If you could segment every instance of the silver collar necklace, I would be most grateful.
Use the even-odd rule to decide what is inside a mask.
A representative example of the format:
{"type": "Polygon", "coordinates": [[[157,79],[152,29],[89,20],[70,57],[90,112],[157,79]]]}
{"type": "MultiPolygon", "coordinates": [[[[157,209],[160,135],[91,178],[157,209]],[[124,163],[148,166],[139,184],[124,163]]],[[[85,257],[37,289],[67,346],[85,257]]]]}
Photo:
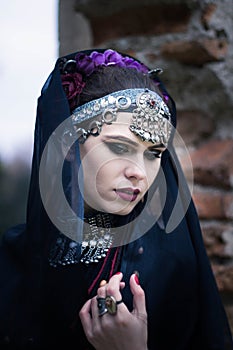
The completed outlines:
{"type": "Polygon", "coordinates": [[[72,240],[66,236],[60,233],[55,242],[50,250],[49,263],[51,266],[56,267],[59,265],[65,266],[67,265],[76,264],[80,262],[86,264],[84,265],[89,265],[93,263],[98,263],[100,260],[105,258],[109,249],[111,248],[113,240],[113,234],[111,230],[112,225],[110,216],[106,213],[98,213],[94,215],[85,218],[86,225],[83,234],[83,240],[81,244],[81,257],[80,254],[80,244],[72,240]]]}

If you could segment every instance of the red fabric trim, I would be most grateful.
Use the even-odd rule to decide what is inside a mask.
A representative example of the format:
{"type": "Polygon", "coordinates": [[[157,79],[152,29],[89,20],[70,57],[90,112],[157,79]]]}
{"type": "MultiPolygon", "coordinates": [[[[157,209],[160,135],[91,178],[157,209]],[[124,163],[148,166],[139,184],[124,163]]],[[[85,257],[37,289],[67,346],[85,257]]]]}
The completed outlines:
{"type": "Polygon", "coordinates": [[[114,268],[117,258],[119,251],[119,246],[116,250],[116,252],[115,252],[111,267],[109,278],[111,278],[113,274],[114,268]]]}
{"type": "Polygon", "coordinates": [[[102,266],[99,272],[94,280],[88,290],[89,295],[97,282],[106,264],[108,257],[110,253],[111,249],[109,249],[105,258],[102,266]]]}

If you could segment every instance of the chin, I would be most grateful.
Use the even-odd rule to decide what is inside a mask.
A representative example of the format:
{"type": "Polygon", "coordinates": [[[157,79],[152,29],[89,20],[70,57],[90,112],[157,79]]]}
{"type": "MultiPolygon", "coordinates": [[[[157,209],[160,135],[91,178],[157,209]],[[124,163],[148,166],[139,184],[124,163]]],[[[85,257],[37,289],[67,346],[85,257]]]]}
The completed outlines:
{"type": "Polygon", "coordinates": [[[109,207],[107,211],[108,213],[116,215],[124,216],[130,214],[132,212],[136,205],[130,205],[126,206],[122,208],[111,208],[109,207]]]}

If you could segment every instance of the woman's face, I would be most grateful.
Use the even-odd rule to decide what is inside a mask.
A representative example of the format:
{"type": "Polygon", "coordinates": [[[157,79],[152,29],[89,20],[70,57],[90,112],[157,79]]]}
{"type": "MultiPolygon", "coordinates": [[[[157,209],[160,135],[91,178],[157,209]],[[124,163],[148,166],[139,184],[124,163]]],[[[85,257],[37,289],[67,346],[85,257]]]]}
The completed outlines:
{"type": "Polygon", "coordinates": [[[129,124],[132,117],[132,113],[118,113],[117,120],[117,124],[108,125],[104,124],[100,135],[96,137],[89,136],[85,143],[80,145],[81,158],[83,167],[84,189],[84,194],[86,209],[91,208],[100,211],[120,215],[128,215],[143,197],[153,182],[159,170],[161,161],[161,154],[165,149],[163,146],[143,141],[129,130],[129,124]]]}

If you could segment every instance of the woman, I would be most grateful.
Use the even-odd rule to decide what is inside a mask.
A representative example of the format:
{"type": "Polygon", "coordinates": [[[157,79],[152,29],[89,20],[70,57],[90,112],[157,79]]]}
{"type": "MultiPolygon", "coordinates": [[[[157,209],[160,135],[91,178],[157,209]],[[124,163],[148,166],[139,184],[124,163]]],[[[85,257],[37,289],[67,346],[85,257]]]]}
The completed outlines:
{"type": "Polygon", "coordinates": [[[4,236],[1,249],[1,276],[0,331],[2,347],[19,347],[43,348],[48,345],[70,347],[84,350],[93,349],[141,349],[186,349],[233,349],[229,328],[203,243],[198,218],[174,150],[173,142],[176,132],[176,106],[158,77],[158,70],[151,71],[143,64],[133,58],[112,50],[92,50],[75,53],[59,59],[43,88],[38,103],[33,161],[26,224],[9,230],[4,236]]]}

